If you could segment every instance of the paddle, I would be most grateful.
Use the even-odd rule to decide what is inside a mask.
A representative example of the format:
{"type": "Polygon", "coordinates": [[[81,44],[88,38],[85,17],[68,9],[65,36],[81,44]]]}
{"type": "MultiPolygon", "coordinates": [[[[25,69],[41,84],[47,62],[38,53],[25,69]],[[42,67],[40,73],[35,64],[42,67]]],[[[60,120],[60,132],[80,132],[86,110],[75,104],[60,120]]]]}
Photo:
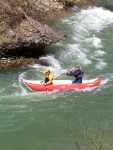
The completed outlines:
{"type": "Polygon", "coordinates": [[[62,76],[66,74],[66,72],[72,71],[74,69],[72,68],[68,70],[67,69],[65,73],[63,73],[60,75],[54,78],[55,79],[57,79],[62,76]]]}
{"type": "Polygon", "coordinates": [[[53,79],[57,79],[65,74],[66,73],[64,73],[60,75],[53,79]]]}

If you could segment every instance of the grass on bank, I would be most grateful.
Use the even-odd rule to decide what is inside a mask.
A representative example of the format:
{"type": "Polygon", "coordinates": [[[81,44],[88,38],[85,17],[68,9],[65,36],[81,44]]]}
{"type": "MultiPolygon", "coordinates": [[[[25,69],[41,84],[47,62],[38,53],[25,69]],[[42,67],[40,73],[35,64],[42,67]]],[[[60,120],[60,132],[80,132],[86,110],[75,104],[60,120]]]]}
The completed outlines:
{"type": "Polygon", "coordinates": [[[10,3],[12,7],[17,7],[15,6],[21,7],[25,7],[26,3],[30,1],[28,0],[16,0],[14,3],[14,0],[8,0],[6,1],[10,3]]]}
{"type": "Polygon", "coordinates": [[[70,120],[69,119],[67,120],[69,129],[68,130],[69,135],[72,137],[75,149],[76,150],[113,150],[112,144],[113,142],[111,139],[112,138],[106,138],[108,137],[107,132],[107,128],[108,130],[107,126],[102,126],[92,125],[91,127],[91,124],[89,125],[90,127],[85,127],[82,121],[80,122],[80,126],[76,128],[71,126],[73,125],[72,124],[70,120]]]}

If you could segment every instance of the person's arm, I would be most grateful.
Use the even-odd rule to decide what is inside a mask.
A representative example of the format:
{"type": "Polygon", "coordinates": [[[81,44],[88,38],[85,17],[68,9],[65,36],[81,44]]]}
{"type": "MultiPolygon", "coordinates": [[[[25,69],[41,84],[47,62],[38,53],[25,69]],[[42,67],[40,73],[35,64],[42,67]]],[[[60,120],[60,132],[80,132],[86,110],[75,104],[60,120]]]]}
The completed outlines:
{"type": "Polygon", "coordinates": [[[66,75],[71,76],[73,76],[73,72],[72,71],[68,71],[67,73],[66,71],[66,75]]]}
{"type": "Polygon", "coordinates": [[[39,72],[42,73],[44,76],[46,72],[42,71],[39,72]]]}

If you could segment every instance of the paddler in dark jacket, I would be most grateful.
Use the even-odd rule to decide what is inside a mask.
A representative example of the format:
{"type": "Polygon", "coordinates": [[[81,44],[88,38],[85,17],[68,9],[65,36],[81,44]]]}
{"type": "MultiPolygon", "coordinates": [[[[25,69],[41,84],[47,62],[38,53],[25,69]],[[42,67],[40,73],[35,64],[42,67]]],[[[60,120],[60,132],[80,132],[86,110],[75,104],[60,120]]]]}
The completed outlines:
{"type": "Polygon", "coordinates": [[[45,71],[40,71],[44,76],[45,74],[45,80],[44,85],[48,85],[52,84],[53,77],[50,71],[51,70],[47,70],[45,71]]]}
{"type": "Polygon", "coordinates": [[[74,79],[73,83],[82,83],[82,79],[83,77],[84,71],[81,70],[80,65],[76,65],[74,70],[69,70],[71,71],[66,72],[66,75],[70,76],[74,76],[75,77],[75,81],[74,79]]]}

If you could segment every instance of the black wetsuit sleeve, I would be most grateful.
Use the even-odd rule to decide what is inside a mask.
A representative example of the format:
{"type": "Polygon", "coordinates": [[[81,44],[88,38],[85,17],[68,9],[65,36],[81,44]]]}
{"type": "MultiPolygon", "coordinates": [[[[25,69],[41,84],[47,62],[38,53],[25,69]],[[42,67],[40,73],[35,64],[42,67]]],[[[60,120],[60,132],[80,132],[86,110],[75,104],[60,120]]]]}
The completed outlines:
{"type": "Polygon", "coordinates": [[[66,75],[71,76],[73,76],[73,72],[71,71],[70,71],[66,73],[66,75]]]}

